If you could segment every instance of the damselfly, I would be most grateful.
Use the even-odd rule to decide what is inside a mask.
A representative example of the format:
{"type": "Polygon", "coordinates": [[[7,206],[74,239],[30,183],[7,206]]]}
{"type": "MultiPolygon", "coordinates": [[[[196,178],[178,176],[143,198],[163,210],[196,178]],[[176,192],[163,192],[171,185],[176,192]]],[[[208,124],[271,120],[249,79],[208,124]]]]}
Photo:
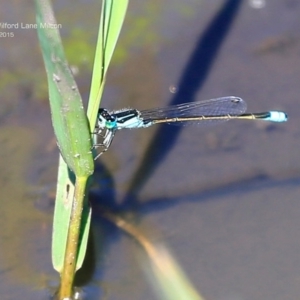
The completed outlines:
{"type": "Polygon", "coordinates": [[[134,109],[123,109],[115,111],[109,111],[100,107],[98,115],[98,123],[94,133],[98,136],[102,138],[101,142],[94,145],[95,148],[102,147],[101,153],[97,155],[96,159],[109,148],[117,130],[123,129],[144,128],[161,123],[165,123],[177,125],[202,125],[213,124],[234,119],[253,120],[259,120],[275,122],[283,122],[287,121],[288,117],[286,113],[279,111],[270,111],[258,113],[252,113],[244,114],[247,108],[245,101],[238,97],[230,96],[220,98],[194,102],[181,104],[168,107],[141,111],[134,109]]]}

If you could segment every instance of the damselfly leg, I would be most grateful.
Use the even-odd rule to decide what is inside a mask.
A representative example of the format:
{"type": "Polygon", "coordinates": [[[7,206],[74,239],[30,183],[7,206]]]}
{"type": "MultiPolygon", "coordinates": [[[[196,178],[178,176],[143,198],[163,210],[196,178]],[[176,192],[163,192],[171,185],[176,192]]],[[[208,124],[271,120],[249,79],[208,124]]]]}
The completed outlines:
{"type": "Polygon", "coordinates": [[[111,144],[115,134],[115,130],[106,128],[102,128],[96,127],[93,133],[95,136],[96,141],[93,146],[93,149],[96,149],[101,148],[100,152],[98,153],[94,159],[95,160],[100,157],[103,153],[107,151],[111,144]]]}

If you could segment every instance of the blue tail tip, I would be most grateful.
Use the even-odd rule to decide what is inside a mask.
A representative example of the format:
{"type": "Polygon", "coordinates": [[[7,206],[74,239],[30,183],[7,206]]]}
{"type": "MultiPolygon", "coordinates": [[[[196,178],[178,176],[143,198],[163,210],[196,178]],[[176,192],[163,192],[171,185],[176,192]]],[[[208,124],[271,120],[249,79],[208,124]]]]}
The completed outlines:
{"type": "Polygon", "coordinates": [[[288,116],[285,112],[279,111],[270,111],[269,114],[270,114],[268,118],[266,119],[273,122],[286,122],[288,120],[288,116]]]}

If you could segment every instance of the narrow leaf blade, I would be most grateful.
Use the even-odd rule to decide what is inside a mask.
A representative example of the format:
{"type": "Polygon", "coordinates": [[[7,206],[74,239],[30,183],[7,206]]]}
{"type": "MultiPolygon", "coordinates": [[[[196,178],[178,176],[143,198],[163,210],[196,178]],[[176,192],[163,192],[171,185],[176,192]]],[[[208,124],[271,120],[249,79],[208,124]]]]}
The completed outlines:
{"type": "MultiPolygon", "coordinates": [[[[36,0],[36,14],[38,29],[38,33],[45,63],[48,79],[50,102],[53,126],[61,153],[59,165],[57,190],[53,226],[52,253],[52,259],[54,268],[59,272],[61,272],[63,265],[72,204],[74,197],[74,188],[75,176],[88,177],[93,171],[94,163],[91,151],[91,136],[86,115],[84,111],[80,95],[75,82],[65,59],[63,49],[58,31],[56,27],[56,22],[50,4],[47,0],[36,0]]],[[[85,254],[87,245],[91,216],[91,211],[88,207],[84,212],[82,225],[80,229],[81,239],[79,246],[79,251],[77,257],[76,270],[81,267],[85,254]]]]}
{"type": "Polygon", "coordinates": [[[95,127],[97,115],[101,97],[103,92],[106,73],[114,51],[123,23],[128,5],[128,0],[116,1],[118,0],[104,0],[102,4],[102,8],[99,29],[97,45],[96,49],[92,80],[91,89],[87,114],[89,119],[91,128],[95,127]]]}
{"type": "Polygon", "coordinates": [[[94,164],[91,150],[92,144],[89,126],[77,86],[66,61],[56,21],[52,10],[48,0],[36,0],[36,8],[37,30],[48,78],[50,105],[53,125],[59,148],[64,159],[72,171],[78,176],[88,176],[93,173],[94,164]]]}

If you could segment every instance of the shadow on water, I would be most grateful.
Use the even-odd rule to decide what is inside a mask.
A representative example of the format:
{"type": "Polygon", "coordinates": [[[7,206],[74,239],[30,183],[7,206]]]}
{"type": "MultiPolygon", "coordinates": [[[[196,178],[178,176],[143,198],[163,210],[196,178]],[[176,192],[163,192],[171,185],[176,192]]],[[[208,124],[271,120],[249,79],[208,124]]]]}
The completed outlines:
{"type": "MultiPolygon", "coordinates": [[[[184,70],[178,85],[178,91],[171,100],[170,105],[175,105],[185,102],[190,102],[194,101],[196,94],[203,85],[209,73],[211,67],[226,36],[229,31],[238,12],[241,0],[228,0],[213,19],[197,42],[194,50],[184,70]]],[[[128,194],[125,196],[124,205],[134,205],[133,196],[137,195],[140,190],[155,169],[166,157],[176,142],[181,130],[181,126],[161,126],[152,139],[139,167],[133,176],[129,187],[128,194]]]]}
{"type": "MultiPolygon", "coordinates": [[[[203,189],[199,192],[195,194],[190,194],[185,197],[179,196],[175,198],[162,197],[160,198],[153,198],[143,203],[144,204],[137,209],[138,213],[149,213],[157,211],[162,211],[179,204],[183,201],[186,203],[197,201],[198,202],[203,202],[210,201],[219,197],[222,196],[222,198],[230,197],[237,194],[247,194],[268,189],[277,188],[295,187],[300,185],[300,181],[299,172],[296,176],[295,174],[288,175],[284,178],[279,179],[275,179],[266,174],[262,173],[242,178],[234,179],[213,188],[203,189]]],[[[127,210],[118,208],[108,207],[102,204],[98,205],[99,194],[97,195],[92,195],[91,200],[92,204],[95,208],[96,216],[99,215],[101,216],[103,211],[107,209],[116,213],[129,211],[134,212],[134,209],[127,208],[127,210]]],[[[110,223],[105,221],[107,232],[115,234],[116,225],[112,227],[110,223]]]]}

